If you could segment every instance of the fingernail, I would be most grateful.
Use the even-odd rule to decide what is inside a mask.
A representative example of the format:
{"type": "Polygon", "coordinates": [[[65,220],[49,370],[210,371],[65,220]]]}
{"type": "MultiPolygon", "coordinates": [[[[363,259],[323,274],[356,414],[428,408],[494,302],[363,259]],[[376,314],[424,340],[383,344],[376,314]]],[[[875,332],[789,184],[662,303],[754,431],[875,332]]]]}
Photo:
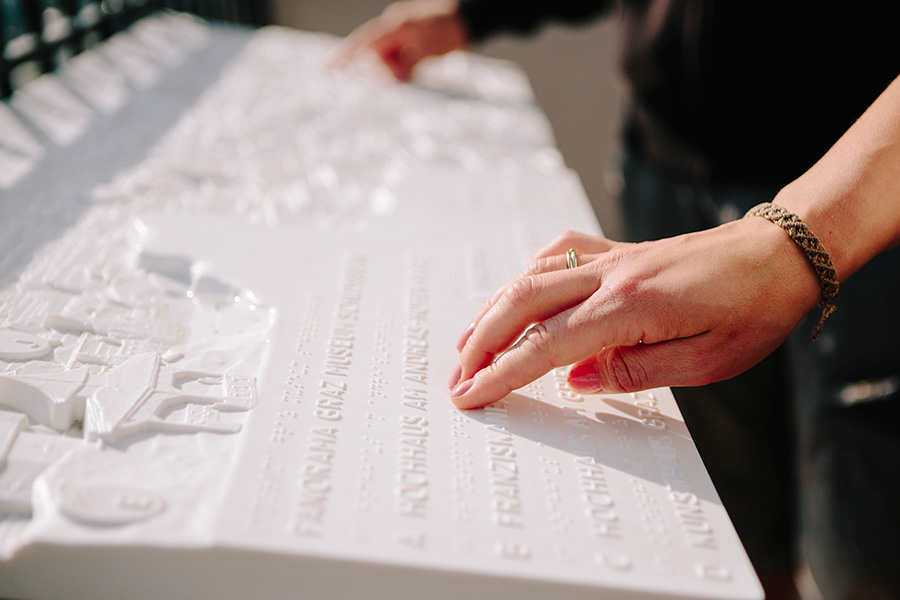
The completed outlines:
{"type": "Polygon", "coordinates": [[[597,371],[593,364],[589,362],[585,362],[574,365],[570,370],[567,379],[571,388],[575,391],[587,393],[594,393],[601,392],[602,388],[597,371]]]}
{"type": "Polygon", "coordinates": [[[469,339],[474,331],[475,325],[473,321],[466,329],[459,338],[456,344],[456,348],[460,353],[469,339]]]}
{"type": "Polygon", "coordinates": [[[471,378],[461,383],[452,390],[451,395],[452,398],[460,398],[469,391],[472,386],[474,382],[474,378],[471,378]]]}
{"type": "Polygon", "coordinates": [[[448,381],[448,389],[452,389],[456,386],[459,381],[461,374],[461,364],[457,364],[453,370],[448,381]]]}

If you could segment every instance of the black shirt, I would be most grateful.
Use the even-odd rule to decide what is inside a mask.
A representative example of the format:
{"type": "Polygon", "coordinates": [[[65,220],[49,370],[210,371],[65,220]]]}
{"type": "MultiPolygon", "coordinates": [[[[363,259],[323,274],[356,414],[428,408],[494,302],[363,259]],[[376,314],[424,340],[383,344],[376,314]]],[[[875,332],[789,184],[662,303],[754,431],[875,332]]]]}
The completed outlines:
{"type": "Polygon", "coordinates": [[[528,33],[546,21],[576,22],[613,12],[622,27],[620,61],[633,100],[625,133],[631,148],[671,170],[702,181],[783,185],[802,174],[841,136],[900,72],[900,51],[890,2],[868,0],[838,4],[790,0],[664,0],[574,1],[461,0],[460,13],[474,42],[499,32],[528,33]]]}

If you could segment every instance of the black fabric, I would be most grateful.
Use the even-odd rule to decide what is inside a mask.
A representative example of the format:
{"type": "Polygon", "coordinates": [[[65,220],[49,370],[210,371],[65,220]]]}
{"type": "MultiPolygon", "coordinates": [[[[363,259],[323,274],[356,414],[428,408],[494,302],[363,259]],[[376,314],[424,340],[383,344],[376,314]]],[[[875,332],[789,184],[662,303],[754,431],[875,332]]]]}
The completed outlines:
{"type": "Polygon", "coordinates": [[[612,5],[611,1],[558,0],[551,2],[544,2],[537,0],[518,1],[514,0],[460,0],[459,13],[466,27],[470,40],[477,43],[492,35],[500,33],[527,34],[548,21],[555,21],[567,23],[576,23],[599,15],[612,5]]]}
{"type": "Polygon", "coordinates": [[[460,14],[476,41],[499,32],[526,33],[548,20],[584,20],[600,14],[612,4],[618,5],[622,32],[621,65],[631,93],[632,105],[626,131],[630,147],[665,169],[704,182],[727,182],[782,186],[803,173],[841,136],[900,72],[891,3],[865,0],[836,9],[805,0],[621,0],[617,3],[562,0],[542,2],[513,2],[509,0],[463,0],[460,14]]]}

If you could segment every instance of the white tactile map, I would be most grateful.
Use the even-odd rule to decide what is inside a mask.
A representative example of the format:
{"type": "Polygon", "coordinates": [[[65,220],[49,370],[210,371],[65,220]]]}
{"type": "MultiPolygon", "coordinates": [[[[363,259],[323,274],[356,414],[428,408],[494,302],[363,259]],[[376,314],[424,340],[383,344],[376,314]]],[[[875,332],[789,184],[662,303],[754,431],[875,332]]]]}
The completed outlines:
{"type": "Polygon", "coordinates": [[[358,66],[340,73],[323,68],[337,44],[334,39],[274,28],[252,32],[214,29],[182,15],[168,14],[142,22],[55,75],[34,80],[0,110],[0,241],[0,598],[459,598],[762,598],[762,592],[668,390],[583,398],[566,388],[563,368],[483,410],[460,412],[450,404],[444,382],[456,361],[454,341],[485,297],[516,272],[532,253],[565,228],[599,232],[579,182],[564,166],[523,75],[511,65],[459,54],[431,64],[418,85],[391,85],[358,66]],[[94,178],[76,166],[85,148],[101,149],[110,168],[94,178]],[[164,131],[154,131],[154,112],[172,115],[164,131]],[[137,150],[117,140],[150,140],[137,150]]]}

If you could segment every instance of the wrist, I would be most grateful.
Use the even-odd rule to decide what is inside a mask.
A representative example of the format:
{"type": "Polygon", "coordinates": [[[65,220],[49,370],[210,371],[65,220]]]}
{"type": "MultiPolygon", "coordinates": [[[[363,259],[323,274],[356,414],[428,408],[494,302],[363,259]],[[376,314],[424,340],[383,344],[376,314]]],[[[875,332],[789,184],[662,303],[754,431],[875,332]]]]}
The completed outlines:
{"type": "Polygon", "coordinates": [[[827,187],[821,188],[814,183],[801,178],[788,185],[777,194],[772,203],[785,209],[796,215],[809,229],[818,240],[830,258],[838,282],[844,281],[869,259],[859,257],[853,246],[854,241],[837,216],[842,213],[842,200],[838,197],[829,198],[823,202],[823,195],[828,194],[834,196],[835,190],[828,191],[827,187]]]}
{"type": "Polygon", "coordinates": [[[771,202],[767,202],[757,205],[747,212],[746,217],[758,217],[768,220],[783,230],[804,254],[815,272],[821,288],[821,298],[819,302],[823,309],[822,315],[818,324],[812,333],[813,341],[817,339],[825,320],[834,310],[833,300],[837,295],[839,287],[831,257],[819,239],[799,217],[785,208],[771,202]]]}
{"type": "Polygon", "coordinates": [[[745,246],[750,249],[756,267],[765,270],[771,286],[768,291],[772,296],[771,301],[795,307],[797,320],[822,300],[822,288],[818,274],[805,253],[782,228],[766,219],[754,217],[741,219],[735,222],[740,229],[745,246]]]}

